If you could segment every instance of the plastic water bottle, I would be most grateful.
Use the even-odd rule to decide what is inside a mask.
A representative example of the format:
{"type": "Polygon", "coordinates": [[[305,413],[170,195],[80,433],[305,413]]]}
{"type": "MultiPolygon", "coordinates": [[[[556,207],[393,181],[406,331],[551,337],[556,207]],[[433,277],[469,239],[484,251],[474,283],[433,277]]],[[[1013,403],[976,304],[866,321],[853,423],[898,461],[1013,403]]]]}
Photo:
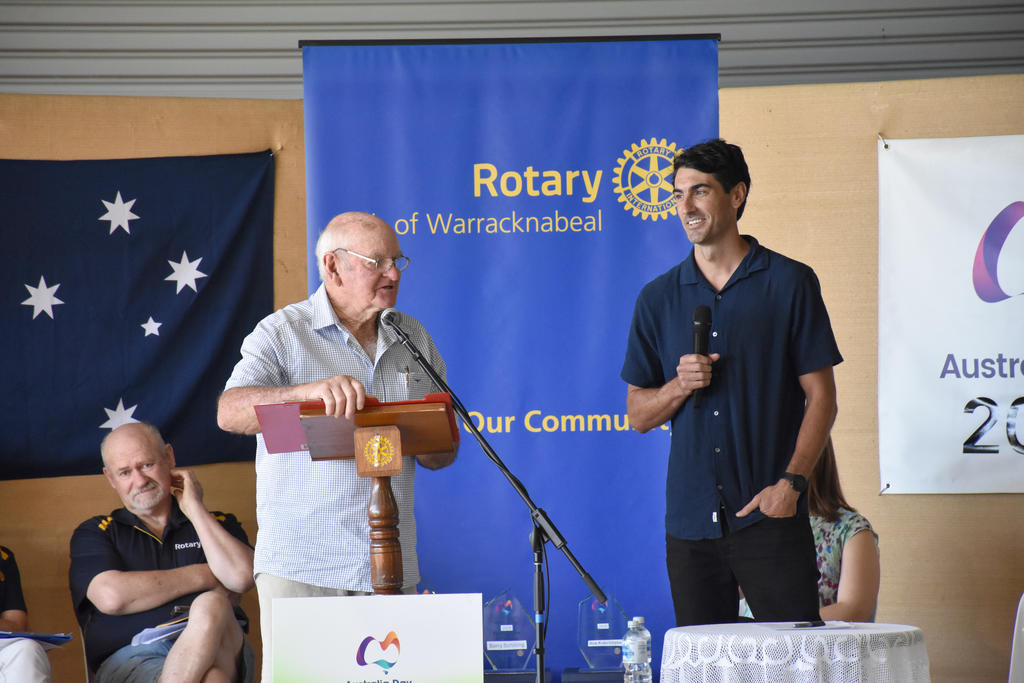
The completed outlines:
{"type": "Polygon", "coordinates": [[[644,618],[638,616],[629,621],[629,629],[623,638],[622,657],[624,672],[624,683],[652,683],[651,654],[651,634],[644,624],[644,618]]]}

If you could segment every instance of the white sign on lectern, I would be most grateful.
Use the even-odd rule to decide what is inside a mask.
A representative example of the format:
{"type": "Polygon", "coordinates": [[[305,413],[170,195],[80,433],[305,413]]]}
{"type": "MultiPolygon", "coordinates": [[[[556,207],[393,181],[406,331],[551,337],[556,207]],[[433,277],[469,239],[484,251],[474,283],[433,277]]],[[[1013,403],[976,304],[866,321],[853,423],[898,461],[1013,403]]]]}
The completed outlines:
{"type": "Polygon", "coordinates": [[[482,594],[428,594],[348,597],[278,598],[273,602],[273,678],[276,683],[308,683],[327,681],[362,683],[366,681],[397,681],[411,683],[483,683],[482,624],[482,594]]]}

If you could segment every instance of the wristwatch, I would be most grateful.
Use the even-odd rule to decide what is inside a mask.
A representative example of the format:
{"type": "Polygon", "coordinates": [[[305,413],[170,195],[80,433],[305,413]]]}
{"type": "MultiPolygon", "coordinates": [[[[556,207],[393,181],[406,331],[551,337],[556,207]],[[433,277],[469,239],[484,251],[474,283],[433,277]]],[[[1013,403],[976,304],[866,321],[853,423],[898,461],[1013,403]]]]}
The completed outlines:
{"type": "Polygon", "coordinates": [[[808,485],[807,479],[803,475],[786,472],[780,478],[787,480],[792,488],[799,493],[806,492],[808,485]]]}

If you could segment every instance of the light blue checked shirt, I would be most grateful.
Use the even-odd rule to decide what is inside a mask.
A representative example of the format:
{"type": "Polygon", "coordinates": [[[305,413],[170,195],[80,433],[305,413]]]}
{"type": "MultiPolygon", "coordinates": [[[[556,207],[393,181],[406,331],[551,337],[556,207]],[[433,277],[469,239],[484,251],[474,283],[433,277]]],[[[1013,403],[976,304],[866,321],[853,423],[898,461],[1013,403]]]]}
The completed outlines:
{"type": "MultiPolygon", "coordinates": [[[[258,528],[254,571],[327,588],[371,591],[367,511],[372,479],[358,477],[354,460],[312,461],[306,451],[268,455],[262,435],[258,433],[256,455],[258,528]]],[[[379,325],[376,358],[370,359],[353,335],[339,322],[322,285],[309,299],[285,307],[262,320],[242,343],[241,357],[224,389],[252,386],[292,386],[345,373],[363,383],[367,393],[383,401],[418,399],[438,390],[390,329],[379,325]]],[[[399,510],[404,586],[415,586],[419,581],[414,513],[415,458],[406,456],[402,473],[391,480],[399,510]]],[[[401,327],[442,378],[447,376],[445,364],[428,333],[418,321],[403,313],[401,327]]]]}

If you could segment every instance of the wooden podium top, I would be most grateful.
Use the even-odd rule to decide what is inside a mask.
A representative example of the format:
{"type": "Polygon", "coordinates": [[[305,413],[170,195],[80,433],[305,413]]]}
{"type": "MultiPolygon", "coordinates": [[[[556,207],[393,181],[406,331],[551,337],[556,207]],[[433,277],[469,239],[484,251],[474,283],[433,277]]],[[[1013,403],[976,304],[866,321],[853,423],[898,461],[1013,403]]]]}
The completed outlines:
{"type": "Polygon", "coordinates": [[[352,420],[324,415],[324,405],[321,400],[260,405],[254,407],[269,454],[308,450],[313,460],[348,458],[354,457],[354,432],[356,428],[393,425],[399,427],[405,456],[451,451],[460,438],[450,396],[446,393],[431,393],[420,400],[389,402],[380,402],[371,397],[367,398],[365,407],[357,412],[352,420]]]}

